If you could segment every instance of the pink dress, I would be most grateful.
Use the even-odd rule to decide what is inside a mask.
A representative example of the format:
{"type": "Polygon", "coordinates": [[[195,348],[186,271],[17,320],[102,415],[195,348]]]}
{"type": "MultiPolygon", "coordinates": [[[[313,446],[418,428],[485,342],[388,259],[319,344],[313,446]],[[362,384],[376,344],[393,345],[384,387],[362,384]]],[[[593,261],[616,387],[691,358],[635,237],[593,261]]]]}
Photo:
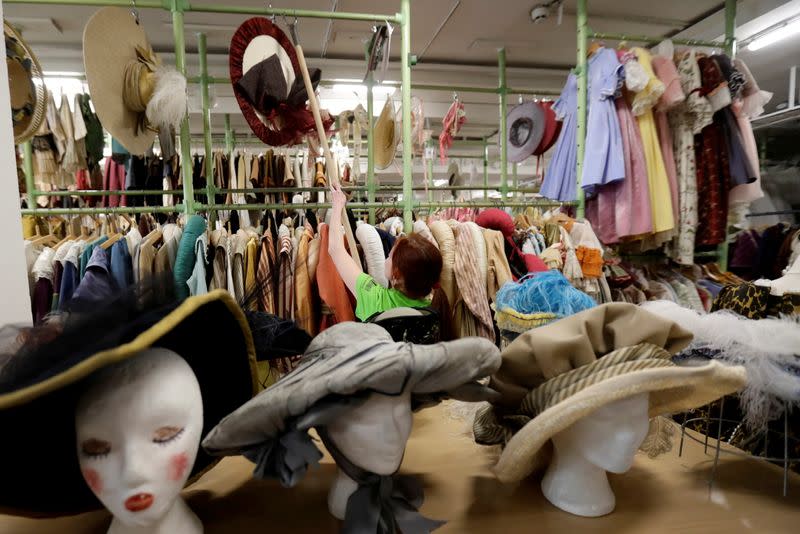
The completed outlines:
{"type": "MultiPolygon", "coordinates": [[[[653,228],[647,168],[641,136],[637,122],[634,116],[628,99],[623,96],[615,100],[615,108],[620,125],[625,171],[625,176],[623,180],[600,187],[596,198],[586,202],[586,215],[592,224],[599,239],[605,244],[617,243],[623,238],[651,233],[653,228]]],[[[636,61],[635,56],[619,51],[620,59],[623,63],[627,61],[636,61]]]]}

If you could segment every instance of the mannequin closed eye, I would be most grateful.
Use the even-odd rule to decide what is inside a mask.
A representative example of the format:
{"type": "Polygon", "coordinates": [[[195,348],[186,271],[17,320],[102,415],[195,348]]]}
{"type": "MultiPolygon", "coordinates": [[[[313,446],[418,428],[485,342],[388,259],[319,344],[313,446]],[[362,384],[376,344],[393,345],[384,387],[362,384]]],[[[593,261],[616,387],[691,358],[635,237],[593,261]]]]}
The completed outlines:
{"type": "MultiPolygon", "coordinates": [[[[91,457],[101,457],[107,455],[111,450],[111,444],[106,441],[92,438],[85,441],[81,445],[81,449],[84,455],[91,457]]],[[[172,426],[164,426],[155,430],[152,436],[152,442],[159,444],[166,444],[178,438],[184,431],[184,427],[172,426]]]]}

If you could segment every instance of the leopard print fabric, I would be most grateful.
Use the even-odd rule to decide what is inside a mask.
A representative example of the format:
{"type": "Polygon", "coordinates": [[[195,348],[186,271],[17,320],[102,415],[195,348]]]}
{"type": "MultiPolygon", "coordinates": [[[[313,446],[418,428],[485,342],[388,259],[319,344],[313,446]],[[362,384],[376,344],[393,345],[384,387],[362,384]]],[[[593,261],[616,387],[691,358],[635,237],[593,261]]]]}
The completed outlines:
{"type": "Polygon", "coordinates": [[[723,288],[714,302],[712,306],[712,312],[719,310],[729,310],[750,319],[762,319],[768,316],[767,310],[770,291],[768,287],[760,286],[750,283],[746,283],[738,285],[730,285],[723,288]]]}

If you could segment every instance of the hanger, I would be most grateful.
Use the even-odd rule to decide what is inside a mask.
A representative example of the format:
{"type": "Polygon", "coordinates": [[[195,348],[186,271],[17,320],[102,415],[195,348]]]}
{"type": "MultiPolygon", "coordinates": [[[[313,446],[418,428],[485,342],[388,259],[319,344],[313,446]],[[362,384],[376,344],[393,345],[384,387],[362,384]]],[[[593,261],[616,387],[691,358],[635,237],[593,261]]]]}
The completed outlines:
{"type": "Polygon", "coordinates": [[[597,50],[605,46],[603,42],[599,41],[593,41],[590,45],[587,52],[587,57],[591,57],[597,50]]]}

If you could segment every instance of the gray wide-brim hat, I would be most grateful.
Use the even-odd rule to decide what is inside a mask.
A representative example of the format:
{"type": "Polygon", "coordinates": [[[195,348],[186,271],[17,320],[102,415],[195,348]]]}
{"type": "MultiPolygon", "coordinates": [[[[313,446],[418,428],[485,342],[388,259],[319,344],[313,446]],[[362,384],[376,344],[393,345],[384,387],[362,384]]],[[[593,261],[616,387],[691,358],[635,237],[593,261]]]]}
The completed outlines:
{"type": "Polygon", "coordinates": [[[508,113],[506,135],[508,151],[507,155],[508,161],[516,163],[522,162],[536,150],[540,143],[545,131],[546,116],[543,107],[535,102],[526,102],[516,106],[508,113]]]}
{"type": "MultiPolygon", "coordinates": [[[[313,424],[301,425],[296,424],[318,405],[355,397],[365,400],[371,392],[394,396],[410,390],[414,409],[431,406],[447,398],[476,402],[493,399],[493,390],[478,383],[479,379],[490,376],[499,369],[501,362],[500,351],[492,342],[481,338],[467,338],[431,345],[417,345],[393,341],[388,332],[379,326],[367,323],[345,322],[327,329],[313,340],[297,368],[288,375],[224,418],[204,439],[203,446],[211,455],[233,455],[244,454],[252,458],[252,453],[279,443],[285,435],[320,424],[318,417],[313,424]]],[[[289,479],[279,476],[286,485],[293,485],[299,478],[294,476],[289,479]]]]}

